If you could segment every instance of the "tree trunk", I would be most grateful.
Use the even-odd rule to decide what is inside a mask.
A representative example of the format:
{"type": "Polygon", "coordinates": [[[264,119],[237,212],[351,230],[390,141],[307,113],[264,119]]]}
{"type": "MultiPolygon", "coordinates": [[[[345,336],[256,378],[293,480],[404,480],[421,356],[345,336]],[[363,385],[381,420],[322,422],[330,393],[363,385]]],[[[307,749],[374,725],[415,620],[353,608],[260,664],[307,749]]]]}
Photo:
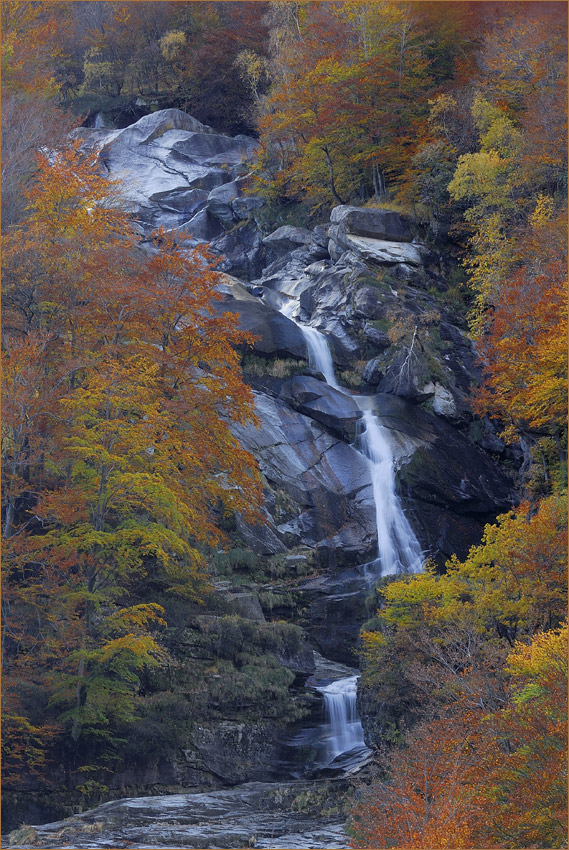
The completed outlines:
{"type": "Polygon", "coordinates": [[[337,200],[339,204],[344,205],[346,202],[339,195],[336,189],[335,185],[332,162],[327,148],[323,147],[322,149],[326,157],[329,172],[330,180],[330,186],[333,196],[337,200]]]}

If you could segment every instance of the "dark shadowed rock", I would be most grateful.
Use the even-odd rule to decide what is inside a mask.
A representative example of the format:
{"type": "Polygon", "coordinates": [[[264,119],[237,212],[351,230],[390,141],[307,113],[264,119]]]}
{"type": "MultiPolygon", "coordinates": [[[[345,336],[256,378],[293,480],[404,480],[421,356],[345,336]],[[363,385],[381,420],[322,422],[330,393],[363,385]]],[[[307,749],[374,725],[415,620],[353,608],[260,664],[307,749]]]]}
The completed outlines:
{"type": "Polygon", "coordinates": [[[265,263],[265,250],[260,235],[254,222],[247,222],[243,221],[211,242],[210,246],[214,254],[219,255],[221,261],[217,267],[219,271],[224,271],[248,281],[258,277],[265,263]]]}
{"type": "Polygon", "coordinates": [[[281,388],[281,397],[289,401],[294,408],[323,424],[334,432],[345,439],[350,440],[355,437],[356,429],[356,423],[362,414],[355,403],[349,396],[312,377],[299,375],[294,377],[281,388]]]}

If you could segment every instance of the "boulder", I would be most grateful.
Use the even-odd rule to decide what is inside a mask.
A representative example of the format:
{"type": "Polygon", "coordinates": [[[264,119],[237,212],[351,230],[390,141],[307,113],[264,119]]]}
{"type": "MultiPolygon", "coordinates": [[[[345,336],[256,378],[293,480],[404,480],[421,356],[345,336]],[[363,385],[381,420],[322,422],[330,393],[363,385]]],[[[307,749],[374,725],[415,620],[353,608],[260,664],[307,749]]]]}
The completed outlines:
{"type": "Polygon", "coordinates": [[[396,355],[386,370],[384,376],[378,385],[378,390],[383,393],[391,393],[416,402],[421,402],[431,398],[434,392],[434,385],[431,380],[431,366],[425,355],[420,349],[404,346],[396,355]]]}
{"type": "Polygon", "coordinates": [[[232,206],[232,201],[238,197],[239,189],[237,181],[232,181],[213,189],[209,194],[207,200],[207,208],[210,214],[218,218],[227,223],[233,222],[234,216],[232,206]]]}
{"type": "Polygon", "coordinates": [[[399,214],[393,211],[379,208],[362,208],[346,205],[340,205],[333,209],[330,216],[331,222],[340,227],[343,233],[379,240],[385,240],[393,242],[411,242],[413,238],[409,221],[399,214]]]}
{"type": "Polygon", "coordinates": [[[281,397],[286,399],[297,410],[309,416],[346,440],[352,440],[356,433],[356,423],[361,417],[362,413],[351,397],[312,377],[306,376],[296,376],[282,386],[281,397]]]}
{"type": "Polygon", "coordinates": [[[295,323],[261,301],[258,297],[251,295],[238,280],[225,275],[224,283],[218,288],[223,298],[216,302],[214,308],[218,313],[229,312],[237,315],[240,329],[249,332],[256,338],[253,344],[253,351],[259,354],[307,359],[307,349],[303,334],[295,323]]]}
{"type": "Polygon", "coordinates": [[[149,198],[149,206],[140,208],[138,212],[138,218],[154,227],[162,226],[168,228],[176,227],[188,220],[205,207],[208,195],[207,190],[196,188],[181,188],[156,193],[149,198]]]}
{"type": "Polygon", "coordinates": [[[384,349],[388,348],[392,343],[385,332],[376,328],[370,324],[366,324],[363,329],[366,339],[377,348],[384,349]]]}
{"type": "Polygon", "coordinates": [[[367,363],[362,374],[362,378],[365,383],[371,387],[377,387],[384,376],[386,366],[383,358],[373,358],[367,362],[367,363]]]}
{"type": "Polygon", "coordinates": [[[357,317],[370,320],[374,320],[382,316],[384,312],[383,307],[385,297],[377,287],[363,285],[357,288],[353,296],[352,303],[354,313],[357,317]]]}
{"type": "Polygon", "coordinates": [[[313,236],[312,232],[304,228],[285,225],[280,227],[263,239],[263,243],[272,250],[277,257],[282,257],[289,253],[300,246],[308,245],[312,242],[313,236]]]}
{"type": "Polygon", "coordinates": [[[190,244],[197,244],[212,241],[223,233],[223,228],[220,221],[209,213],[208,208],[200,210],[187,221],[176,228],[175,234],[184,235],[184,237],[190,237],[190,244]]]}

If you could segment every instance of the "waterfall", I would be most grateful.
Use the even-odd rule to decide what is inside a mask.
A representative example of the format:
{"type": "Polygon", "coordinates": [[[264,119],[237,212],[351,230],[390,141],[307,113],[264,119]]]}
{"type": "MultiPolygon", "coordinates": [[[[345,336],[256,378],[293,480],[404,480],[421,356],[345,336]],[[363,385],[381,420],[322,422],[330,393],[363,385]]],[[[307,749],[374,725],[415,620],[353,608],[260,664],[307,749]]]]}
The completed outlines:
{"type": "Polygon", "coordinates": [[[384,430],[371,410],[363,410],[363,421],[366,429],[360,438],[364,453],[369,461],[376,512],[376,520],[378,539],[378,558],[382,575],[391,575],[402,572],[415,572],[420,570],[422,565],[422,554],[420,546],[400,505],[395,486],[395,477],[392,453],[384,430]]]}
{"type": "MultiPolygon", "coordinates": [[[[365,430],[360,439],[361,449],[369,463],[376,513],[376,521],[378,540],[378,556],[371,569],[366,571],[370,579],[377,578],[377,573],[391,575],[403,572],[418,572],[422,565],[422,552],[418,541],[401,507],[396,491],[393,457],[385,432],[372,411],[364,407],[363,400],[355,396],[355,400],[362,411],[365,430]]],[[[323,374],[328,384],[341,392],[347,392],[336,382],[332,358],[325,335],[314,328],[297,322],[306,340],[310,366],[323,374]]],[[[282,307],[281,311],[289,318],[293,318],[296,303],[292,301],[282,307]]]]}
{"type": "Polygon", "coordinates": [[[358,675],[340,679],[327,685],[318,687],[324,698],[326,732],[323,738],[325,746],[325,763],[329,764],[340,755],[355,750],[365,748],[362,725],[358,715],[356,706],[357,684],[358,675]]]}
{"type": "MultiPolygon", "coordinates": [[[[378,575],[391,575],[403,572],[416,572],[422,568],[422,553],[419,543],[402,509],[396,492],[393,456],[386,434],[370,407],[371,398],[353,396],[362,413],[362,422],[365,429],[359,438],[359,450],[368,460],[375,508],[378,543],[378,555],[376,560],[360,567],[370,585],[376,582],[378,575]]],[[[342,755],[343,766],[354,758],[357,764],[369,751],[366,746],[356,704],[358,675],[353,675],[316,688],[324,698],[325,722],[320,740],[324,747],[323,766],[328,766],[342,755]]],[[[325,335],[315,328],[299,323],[294,314],[299,303],[291,298],[279,307],[282,313],[297,323],[306,340],[310,367],[322,373],[330,386],[342,393],[349,394],[336,381],[333,362],[325,335]]]]}
{"type": "Polygon", "coordinates": [[[305,338],[307,344],[309,356],[309,365],[314,369],[321,372],[329,385],[338,390],[342,391],[335,378],[333,363],[329,348],[325,336],[318,330],[309,326],[299,324],[305,338]]]}

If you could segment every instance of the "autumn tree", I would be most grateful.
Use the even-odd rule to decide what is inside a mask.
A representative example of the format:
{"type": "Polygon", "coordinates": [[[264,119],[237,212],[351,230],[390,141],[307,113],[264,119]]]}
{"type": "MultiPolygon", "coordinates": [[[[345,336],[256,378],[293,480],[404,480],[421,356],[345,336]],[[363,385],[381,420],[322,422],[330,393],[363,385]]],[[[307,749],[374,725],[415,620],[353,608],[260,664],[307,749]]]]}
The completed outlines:
{"type": "Polygon", "coordinates": [[[204,249],[191,250],[159,231],[143,253],[117,199],[116,188],[98,173],[97,165],[75,147],[40,158],[38,176],[28,194],[29,218],[6,239],[4,283],[7,291],[5,396],[9,407],[1,445],[10,483],[5,491],[5,668],[10,694],[19,694],[14,709],[15,729],[25,730],[31,706],[22,683],[34,679],[49,696],[46,715],[59,724],[70,769],[103,768],[115,759],[122,735],[132,718],[132,701],[142,671],[164,656],[153,633],[163,627],[163,608],[154,602],[156,595],[173,594],[198,601],[207,591],[206,552],[223,538],[219,521],[236,511],[253,520],[260,497],[258,475],[251,457],[233,439],[229,425],[252,418],[252,396],[240,379],[236,344],[243,339],[231,316],[214,311],[218,278],[204,249]],[[27,357],[34,368],[23,367],[27,357]]]}
{"type": "Polygon", "coordinates": [[[516,640],[559,623],[566,611],[566,545],[564,535],[567,496],[557,494],[543,501],[534,515],[528,505],[499,518],[498,524],[486,526],[482,544],[473,547],[463,563],[455,556],[447,563],[445,575],[438,575],[435,569],[390,583],[383,590],[377,630],[363,633],[366,660],[362,676],[363,689],[380,693],[387,707],[390,721],[411,723],[430,711],[461,702],[470,708],[495,709],[504,699],[501,670],[507,653],[516,640]]]}
{"type": "MultiPolygon", "coordinates": [[[[278,4],[272,16],[273,85],[260,123],[262,147],[259,167],[263,189],[291,198],[306,196],[313,208],[325,204],[368,200],[372,195],[385,201],[387,192],[401,180],[423,136],[429,98],[454,65],[452,27],[447,17],[440,25],[440,42],[435,49],[439,25],[426,4],[372,3],[345,3],[333,4],[310,3],[281,9],[278,4]]],[[[457,37],[455,46],[458,52],[462,39],[457,37]]]]}
{"type": "Polygon", "coordinates": [[[60,42],[61,24],[56,15],[56,3],[5,2],[1,7],[2,39],[2,164],[1,168],[2,190],[2,230],[21,219],[24,211],[24,190],[35,169],[35,153],[42,147],[57,145],[75,123],[58,106],[60,87],[57,70],[61,54],[60,42]]]}
{"type": "Polygon", "coordinates": [[[567,839],[567,624],[558,629],[540,633],[528,643],[518,642],[507,658],[505,670],[506,683],[503,704],[489,711],[480,705],[474,709],[459,701],[448,715],[426,720],[405,734],[403,745],[389,752],[385,761],[385,774],[361,791],[351,817],[352,846],[360,848],[441,848],[560,847],[567,839]]]}

